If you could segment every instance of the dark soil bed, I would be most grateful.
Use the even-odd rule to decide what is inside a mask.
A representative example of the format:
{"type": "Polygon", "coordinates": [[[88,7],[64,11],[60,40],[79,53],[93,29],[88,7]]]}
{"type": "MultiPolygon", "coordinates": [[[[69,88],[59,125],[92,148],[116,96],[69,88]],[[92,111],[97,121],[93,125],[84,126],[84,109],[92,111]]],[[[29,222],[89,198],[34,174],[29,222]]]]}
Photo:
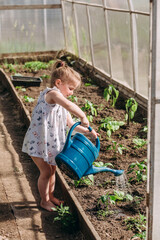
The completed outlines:
{"type": "MultiPolygon", "coordinates": [[[[120,178],[116,178],[112,173],[101,173],[94,175],[94,182],[92,185],[80,184],[76,188],[74,181],[63,173],[66,180],[71,187],[74,193],[102,240],[109,239],[126,239],[132,239],[134,235],[140,233],[140,237],[136,237],[135,239],[144,239],[142,236],[145,229],[140,222],[141,220],[136,221],[141,225],[139,230],[136,224],[130,226],[126,224],[125,219],[130,218],[131,223],[136,222],[132,219],[140,219],[141,216],[146,214],[146,182],[141,179],[146,173],[142,163],[147,157],[147,145],[138,148],[133,142],[133,139],[138,138],[146,140],[148,135],[144,129],[147,125],[145,116],[141,115],[141,109],[138,109],[134,119],[129,126],[126,123],[112,134],[110,138],[107,135],[104,129],[100,129],[100,144],[101,144],[99,156],[96,161],[100,161],[104,163],[108,163],[112,164],[114,169],[123,169],[126,173],[120,178]],[[126,200],[124,197],[123,201],[117,201],[113,205],[108,197],[103,203],[102,196],[113,195],[115,190],[130,194],[134,198],[131,200],[126,200]],[[135,164],[132,172],[128,174],[130,164],[135,164]],[[122,149],[122,154],[118,151],[118,147],[122,149]],[[119,179],[119,189],[117,185],[119,179]]],[[[104,89],[96,85],[92,82],[92,85],[86,86],[85,83],[90,83],[91,79],[87,76],[82,76],[82,83],[81,88],[75,91],[74,95],[77,96],[77,103],[81,108],[86,103],[85,99],[86,99],[93,103],[97,110],[98,114],[97,117],[93,116],[93,121],[90,125],[98,131],[102,118],[112,117],[115,121],[125,121],[125,100],[118,101],[114,108],[104,99],[103,94],[104,89]]],[[[31,114],[40,92],[41,91],[48,86],[50,87],[50,79],[46,76],[50,76],[51,72],[51,67],[44,70],[35,71],[24,69],[22,64],[17,65],[13,65],[16,72],[22,74],[23,76],[42,77],[43,81],[39,87],[33,86],[25,87],[26,91],[24,93],[21,88],[16,90],[21,97],[26,107],[31,114]],[[35,102],[25,102],[24,95],[34,98],[35,102]]],[[[3,70],[4,69],[8,76],[14,75],[13,70],[9,70],[6,66],[2,65],[3,70]]],[[[87,111],[87,115],[91,115],[91,113],[87,111]]]]}

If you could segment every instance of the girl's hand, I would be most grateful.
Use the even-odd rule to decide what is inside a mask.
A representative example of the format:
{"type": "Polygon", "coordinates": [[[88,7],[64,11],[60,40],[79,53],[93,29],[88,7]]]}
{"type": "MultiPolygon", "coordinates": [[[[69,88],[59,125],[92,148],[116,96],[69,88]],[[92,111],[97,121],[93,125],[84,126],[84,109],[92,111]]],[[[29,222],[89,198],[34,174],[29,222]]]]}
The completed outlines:
{"type": "Polygon", "coordinates": [[[86,116],[82,118],[81,119],[81,124],[83,127],[87,127],[88,129],[89,125],[89,122],[86,116]]]}
{"type": "Polygon", "coordinates": [[[91,132],[88,133],[93,137],[96,138],[101,135],[94,130],[93,128],[91,132]]]}

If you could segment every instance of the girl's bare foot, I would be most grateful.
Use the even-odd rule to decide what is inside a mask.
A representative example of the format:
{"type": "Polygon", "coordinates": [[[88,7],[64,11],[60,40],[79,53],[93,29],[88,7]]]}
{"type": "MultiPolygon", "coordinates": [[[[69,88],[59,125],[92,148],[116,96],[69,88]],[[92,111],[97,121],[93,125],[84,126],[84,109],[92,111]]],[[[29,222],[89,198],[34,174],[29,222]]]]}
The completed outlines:
{"type": "Polygon", "coordinates": [[[50,199],[51,202],[56,205],[59,206],[62,204],[64,204],[64,201],[58,199],[53,196],[51,196],[50,199]]]}
{"type": "Polygon", "coordinates": [[[50,201],[41,201],[40,206],[48,211],[53,211],[52,208],[56,208],[56,206],[50,201]]]}

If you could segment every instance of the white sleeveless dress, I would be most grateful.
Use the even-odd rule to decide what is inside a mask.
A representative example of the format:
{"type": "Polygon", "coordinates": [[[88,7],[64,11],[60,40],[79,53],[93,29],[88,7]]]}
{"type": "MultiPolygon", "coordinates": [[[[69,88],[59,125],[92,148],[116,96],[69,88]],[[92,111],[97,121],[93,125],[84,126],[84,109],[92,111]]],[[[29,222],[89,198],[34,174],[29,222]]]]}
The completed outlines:
{"type": "Polygon", "coordinates": [[[67,114],[67,110],[61,106],[57,104],[48,104],[45,100],[45,96],[48,91],[52,90],[61,91],[55,87],[53,88],[48,88],[41,92],[36,106],[33,111],[30,125],[26,133],[23,144],[22,151],[33,157],[39,157],[44,159],[47,163],[52,165],[56,165],[55,157],[63,148],[65,143],[66,137],[67,114]]]}

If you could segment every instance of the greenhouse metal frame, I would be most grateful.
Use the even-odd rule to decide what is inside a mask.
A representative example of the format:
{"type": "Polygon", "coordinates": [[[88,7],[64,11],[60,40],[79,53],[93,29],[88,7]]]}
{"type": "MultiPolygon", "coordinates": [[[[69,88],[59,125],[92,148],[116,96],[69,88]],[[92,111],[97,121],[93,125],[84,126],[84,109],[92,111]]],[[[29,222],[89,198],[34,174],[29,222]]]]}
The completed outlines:
{"type": "Polygon", "coordinates": [[[160,85],[159,81],[160,75],[159,65],[160,59],[160,33],[158,16],[160,15],[160,3],[156,0],[150,2],[144,1],[148,7],[141,6],[138,10],[135,2],[131,0],[122,1],[96,0],[85,1],[75,0],[64,0],[58,1],[42,0],[39,4],[35,3],[26,4],[26,1],[13,5],[5,3],[0,5],[0,15],[1,19],[0,30],[0,36],[2,45],[0,55],[12,52],[25,52],[29,51],[28,44],[34,47],[31,51],[56,50],[64,49],[74,54],[88,62],[92,66],[105,74],[109,80],[114,82],[120,87],[129,92],[142,105],[146,108],[148,104],[148,121],[149,125],[148,142],[148,173],[147,196],[147,212],[148,216],[147,227],[147,240],[158,240],[160,233],[159,213],[160,211],[160,194],[158,177],[160,170],[160,165],[158,160],[160,139],[159,139],[160,125],[158,119],[160,107],[159,108],[160,100],[160,85]],[[42,26],[43,37],[37,40],[34,34],[35,26],[25,26],[22,22],[20,32],[17,28],[16,18],[14,12],[18,11],[20,19],[24,11],[28,11],[28,14],[33,13],[36,9],[37,19],[43,12],[43,21],[39,21],[42,26]],[[17,31],[13,39],[9,39],[5,29],[5,22],[10,11],[12,12],[13,25],[8,26],[9,30],[17,31]],[[50,20],[54,21],[54,16],[57,10],[60,11],[60,17],[56,18],[61,27],[50,29],[48,14],[53,15],[50,20]],[[20,43],[26,41],[26,45],[17,50],[14,43],[9,50],[6,45],[16,41],[17,35],[20,43]],[[33,36],[28,37],[28,31],[32,28],[33,36]],[[98,18],[101,28],[96,25],[98,18]],[[125,29],[119,29],[123,24],[125,29]]]}

